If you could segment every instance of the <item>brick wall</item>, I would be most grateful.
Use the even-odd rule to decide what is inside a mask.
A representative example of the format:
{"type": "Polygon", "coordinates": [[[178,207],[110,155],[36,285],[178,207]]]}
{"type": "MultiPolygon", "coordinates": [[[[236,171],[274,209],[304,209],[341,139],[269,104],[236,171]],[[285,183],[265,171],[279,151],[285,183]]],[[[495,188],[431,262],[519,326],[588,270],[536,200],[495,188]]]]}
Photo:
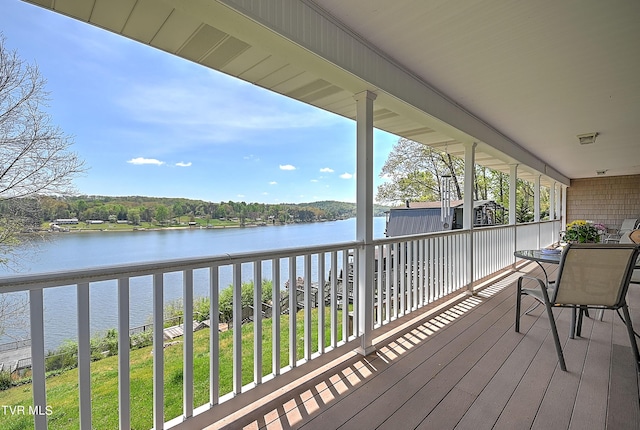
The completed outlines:
{"type": "Polygon", "coordinates": [[[571,180],[571,185],[567,190],[567,222],[579,219],[602,223],[611,228],[618,228],[625,218],[640,218],[640,175],[631,175],[629,176],[601,177],[571,180]]]}

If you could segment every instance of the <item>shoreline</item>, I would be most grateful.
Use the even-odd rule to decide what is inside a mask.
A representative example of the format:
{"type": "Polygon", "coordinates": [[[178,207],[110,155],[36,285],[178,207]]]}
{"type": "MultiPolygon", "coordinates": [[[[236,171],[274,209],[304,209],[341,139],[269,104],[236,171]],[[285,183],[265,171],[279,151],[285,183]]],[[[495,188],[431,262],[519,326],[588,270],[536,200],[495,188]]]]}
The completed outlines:
{"type": "Polygon", "coordinates": [[[335,219],[331,220],[327,220],[295,223],[259,224],[252,224],[240,225],[240,224],[216,226],[172,226],[162,227],[158,226],[154,227],[135,227],[131,226],[130,228],[68,228],[61,230],[43,229],[39,231],[42,233],[60,234],[71,233],[100,233],[123,232],[137,232],[154,231],[177,230],[215,230],[233,228],[253,228],[279,226],[283,226],[297,224],[309,224],[338,221],[343,219],[335,219]]]}

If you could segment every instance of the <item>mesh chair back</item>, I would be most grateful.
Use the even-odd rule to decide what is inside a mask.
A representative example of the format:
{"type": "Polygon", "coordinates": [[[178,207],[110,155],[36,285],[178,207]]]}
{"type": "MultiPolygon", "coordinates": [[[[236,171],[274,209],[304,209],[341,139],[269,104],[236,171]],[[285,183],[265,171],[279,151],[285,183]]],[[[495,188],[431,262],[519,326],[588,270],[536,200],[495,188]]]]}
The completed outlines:
{"type": "Polygon", "coordinates": [[[621,306],[624,300],[633,268],[638,254],[638,246],[631,244],[598,245],[586,244],[571,244],[565,249],[559,270],[556,288],[551,301],[556,304],[566,304],[616,307],[621,306]]]}

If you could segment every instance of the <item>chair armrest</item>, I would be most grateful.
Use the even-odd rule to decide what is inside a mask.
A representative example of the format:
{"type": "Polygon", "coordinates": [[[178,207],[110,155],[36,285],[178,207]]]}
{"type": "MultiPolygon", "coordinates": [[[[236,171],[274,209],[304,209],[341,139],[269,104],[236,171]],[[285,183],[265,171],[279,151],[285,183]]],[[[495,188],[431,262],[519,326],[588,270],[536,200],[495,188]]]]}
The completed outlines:
{"type": "MultiPolygon", "coordinates": [[[[549,294],[549,290],[553,290],[544,280],[536,277],[525,275],[523,275],[518,278],[518,291],[526,294],[531,296],[540,301],[546,304],[550,304],[549,294]],[[522,279],[527,279],[537,281],[539,288],[539,294],[537,288],[522,288],[522,279]]],[[[550,285],[553,282],[549,282],[550,285]]]]}

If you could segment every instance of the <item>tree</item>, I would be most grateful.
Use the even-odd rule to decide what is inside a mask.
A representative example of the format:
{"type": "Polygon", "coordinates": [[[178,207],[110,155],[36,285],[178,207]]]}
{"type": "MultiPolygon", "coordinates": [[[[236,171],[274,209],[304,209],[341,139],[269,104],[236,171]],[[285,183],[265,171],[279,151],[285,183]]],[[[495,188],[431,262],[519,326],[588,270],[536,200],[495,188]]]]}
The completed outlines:
{"type": "Polygon", "coordinates": [[[163,224],[169,217],[169,210],[166,206],[162,205],[160,205],[156,207],[155,216],[156,220],[161,224],[163,224]]]}
{"type": "MultiPolygon", "coordinates": [[[[4,38],[0,33],[0,202],[12,201],[17,207],[23,202],[33,200],[43,194],[66,194],[72,191],[72,180],[85,170],[84,164],[75,153],[69,150],[74,141],[52,122],[50,116],[45,109],[50,96],[45,90],[45,80],[40,74],[37,66],[26,63],[20,59],[17,53],[6,48],[4,38]]],[[[13,246],[18,242],[17,233],[23,231],[25,219],[39,217],[39,208],[32,205],[21,210],[21,216],[9,218],[3,213],[2,234],[3,245],[13,246]],[[28,213],[29,208],[35,208],[37,213],[28,213]]],[[[4,259],[6,254],[1,254],[0,259],[4,259]]]]}
{"type": "Polygon", "coordinates": [[[141,214],[139,209],[137,208],[131,208],[127,213],[127,220],[131,223],[135,225],[139,225],[141,220],[141,214]]]}
{"type": "Polygon", "coordinates": [[[464,168],[462,160],[453,157],[446,152],[438,151],[425,144],[409,140],[401,137],[393,148],[380,174],[390,180],[378,187],[377,201],[393,204],[407,200],[418,201],[435,201],[440,199],[441,191],[441,176],[446,175],[452,176],[453,194],[457,199],[462,199],[461,180],[464,168]]]}

